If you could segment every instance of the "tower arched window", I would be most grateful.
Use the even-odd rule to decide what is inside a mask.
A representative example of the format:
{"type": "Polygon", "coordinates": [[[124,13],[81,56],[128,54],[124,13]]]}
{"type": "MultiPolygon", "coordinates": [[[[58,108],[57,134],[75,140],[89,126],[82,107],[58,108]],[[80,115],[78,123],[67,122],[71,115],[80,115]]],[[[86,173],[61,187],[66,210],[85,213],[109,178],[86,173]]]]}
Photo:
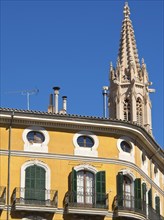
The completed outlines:
{"type": "Polygon", "coordinates": [[[130,105],[130,103],[129,99],[126,98],[124,101],[123,106],[124,120],[129,121],[131,121],[130,105]]]}
{"type": "Polygon", "coordinates": [[[142,102],[141,98],[137,98],[136,103],[136,109],[137,119],[137,123],[141,125],[143,124],[143,115],[142,102]]]}

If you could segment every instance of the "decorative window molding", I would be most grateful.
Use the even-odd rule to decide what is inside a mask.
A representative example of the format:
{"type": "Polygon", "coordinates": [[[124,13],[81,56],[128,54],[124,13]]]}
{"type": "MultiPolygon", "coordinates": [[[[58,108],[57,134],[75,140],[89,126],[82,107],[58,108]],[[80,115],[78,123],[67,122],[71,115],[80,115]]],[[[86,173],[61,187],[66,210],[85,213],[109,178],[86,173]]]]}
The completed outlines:
{"type": "Polygon", "coordinates": [[[73,143],[75,147],[74,150],[74,155],[84,156],[97,157],[98,157],[98,153],[97,149],[99,144],[99,141],[96,135],[95,136],[92,132],[86,131],[81,131],[77,133],[73,136],[73,143]],[[83,136],[91,138],[93,141],[94,142],[92,147],[83,147],[78,144],[78,141],[77,141],[79,137],[80,137],[83,136]]]}
{"type": "MultiPolygon", "coordinates": [[[[44,163],[40,161],[36,160],[30,160],[32,161],[28,161],[24,163],[21,167],[21,184],[20,182],[21,188],[25,188],[25,174],[26,168],[30,167],[31,166],[36,165],[42,167],[45,171],[45,186],[46,190],[50,190],[50,169],[47,164],[44,163]]],[[[24,191],[21,192],[21,197],[25,198],[24,197],[24,191]]]]}
{"type": "Polygon", "coordinates": [[[90,165],[86,164],[81,164],[83,165],[79,165],[75,167],[74,166],[74,170],[76,170],[76,172],[83,170],[87,170],[95,174],[98,172],[96,168],[90,165]]]}
{"type": "Polygon", "coordinates": [[[43,152],[47,153],[48,151],[49,135],[48,133],[44,128],[36,126],[33,126],[26,128],[23,133],[22,137],[24,142],[24,151],[37,152],[43,152]],[[36,132],[38,135],[39,133],[42,138],[42,141],[30,141],[29,138],[29,134],[33,133],[31,132],[36,132]]]}
{"type": "Polygon", "coordinates": [[[134,155],[135,153],[135,148],[131,138],[130,138],[126,136],[124,136],[120,137],[117,141],[117,147],[119,151],[119,159],[129,161],[134,163],[135,161],[134,155]],[[128,152],[127,152],[122,148],[121,143],[123,142],[127,143],[127,146],[131,147],[131,150],[128,152]]]}
{"type": "Polygon", "coordinates": [[[133,183],[136,178],[134,174],[129,170],[125,169],[123,169],[119,172],[122,172],[124,176],[128,176],[131,180],[133,183]]]}

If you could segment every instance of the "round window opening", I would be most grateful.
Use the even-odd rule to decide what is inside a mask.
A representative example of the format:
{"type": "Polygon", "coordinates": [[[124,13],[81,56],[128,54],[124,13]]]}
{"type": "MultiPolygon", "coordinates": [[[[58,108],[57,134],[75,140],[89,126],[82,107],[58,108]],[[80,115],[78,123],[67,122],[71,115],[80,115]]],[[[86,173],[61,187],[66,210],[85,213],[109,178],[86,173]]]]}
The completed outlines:
{"type": "Polygon", "coordinates": [[[29,133],[28,131],[27,138],[30,143],[43,143],[45,141],[45,137],[44,136],[41,132],[35,131],[30,131],[29,133]]]}
{"type": "Polygon", "coordinates": [[[122,141],[120,145],[121,145],[121,149],[125,152],[130,153],[132,149],[130,145],[130,144],[125,141],[122,141]]]}
{"type": "Polygon", "coordinates": [[[145,163],[146,159],[146,157],[144,153],[142,153],[142,159],[143,165],[145,163]]]}
{"type": "Polygon", "coordinates": [[[81,136],[77,138],[77,142],[80,147],[92,148],[94,144],[94,141],[91,137],[87,136],[81,136]]]}

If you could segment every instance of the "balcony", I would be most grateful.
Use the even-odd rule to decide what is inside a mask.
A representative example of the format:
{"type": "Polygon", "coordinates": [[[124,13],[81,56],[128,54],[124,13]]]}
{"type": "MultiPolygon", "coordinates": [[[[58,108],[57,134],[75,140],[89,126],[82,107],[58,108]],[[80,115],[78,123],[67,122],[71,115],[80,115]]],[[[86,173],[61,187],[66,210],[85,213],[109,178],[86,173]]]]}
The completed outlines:
{"type": "MultiPolygon", "coordinates": [[[[136,219],[145,219],[146,217],[146,203],[141,199],[136,199],[132,196],[128,196],[118,197],[116,196],[113,202],[113,206],[114,214],[115,217],[123,217],[128,216],[129,218],[136,219]]],[[[154,218],[153,220],[155,220],[154,218]]]]}
{"type": "Polygon", "coordinates": [[[22,210],[27,211],[46,212],[48,212],[55,213],[57,209],[58,196],[58,192],[55,190],[39,190],[29,189],[17,187],[18,188],[15,188],[12,195],[11,200],[12,207],[14,211],[22,210]]]}
{"type": "Polygon", "coordinates": [[[64,202],[65,209],[68,215],[69,214],[78,214],[95,215],[106,216],[108,212],[108,197],[106,194],[96,195],[96,193],[92,193],[86,192],[88,193],[74,192],[67,192],[64,202]]]}
{"type": "Polygon", "coordinates": [[[164,217],[162,216],[158,213],[157,213],[155,209],[154,209],[150,206],[148,206],[148,219],[151,220],[164,220],[164,217]]]}
{"type": "Polygon", "coordinates": [[[0,210],[4,209],[4,208],[6,201],[6,187],[0,186],[0,210]]]}

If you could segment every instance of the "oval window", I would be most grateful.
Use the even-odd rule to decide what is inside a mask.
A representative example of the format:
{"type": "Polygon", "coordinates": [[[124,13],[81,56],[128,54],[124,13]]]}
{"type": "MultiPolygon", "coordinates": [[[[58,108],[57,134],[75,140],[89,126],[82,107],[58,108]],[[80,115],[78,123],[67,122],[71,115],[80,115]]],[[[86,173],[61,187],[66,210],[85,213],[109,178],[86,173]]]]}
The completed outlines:
{"type": "Polygon", "coordinates": [[[44,136],[41,132],[35,131],[31,131],[27,134],[27,138],[30,143],[43,143],[45,141],[45,137],[44,136]]]}
{"type": "Polygon", "coordinates": [[[142,153],[142,159],[143,165],[145,163],[146,159],[146,157],[144,153],[142,153]]]}
{"type": "Polygon", "coordinates": [[[91,137],[87,136],[80,136],[79,138],[78,136],[77,142],[80,147],[86,147],[90,148],[93,147],[94,143],[94,141],[91,137]]]}
{"type": "Polygon", "coordinates": [[[131,152],[131,148],[130,144],[125,141],[122,141],[121,144],[121,149],[125,152],[130,153],[131,152]]]}

